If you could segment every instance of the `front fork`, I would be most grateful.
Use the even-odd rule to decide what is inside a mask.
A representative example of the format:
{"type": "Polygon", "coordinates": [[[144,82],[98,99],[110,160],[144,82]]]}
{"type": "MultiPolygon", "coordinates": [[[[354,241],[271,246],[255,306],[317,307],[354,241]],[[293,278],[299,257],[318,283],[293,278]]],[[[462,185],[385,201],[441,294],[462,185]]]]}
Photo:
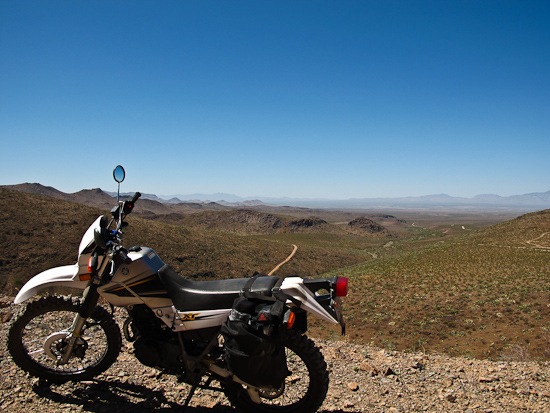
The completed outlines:
{"type": "Polygon", "coordinates": [[[86,323],[86,321],[92,314],[99,300],[98,285],[92,282],[83,293],[83,297],[84,299],[80,311],[76,316],[70,329],[66,346],[63,351],[63,356],[57,360],[57,365],[62,365],[67,364],[73,353],[77,341],[81,338],[83,329],[86,323]]]}

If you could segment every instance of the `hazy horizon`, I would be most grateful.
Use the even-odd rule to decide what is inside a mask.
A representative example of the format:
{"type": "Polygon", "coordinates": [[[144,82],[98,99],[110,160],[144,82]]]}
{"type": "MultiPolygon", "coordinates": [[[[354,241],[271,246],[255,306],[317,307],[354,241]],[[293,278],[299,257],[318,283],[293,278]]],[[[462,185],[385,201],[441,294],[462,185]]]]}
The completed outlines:
{"type": "MultiPolygon", "coordinates": [[[[339,207],[348,208],[352,205],[377,206],[383,207],[412,204],[430,206],[442,205],[467,206],[483,205],[492,206],[522,206],[531,208],[536,206],[545,209],[550,207],[550,190],[546,191],[505,196],[497,194],[478,194],[471,197],[460,197],[445,193],[435,194],[426,194],[417,196],[377,197],[349,198],[331,198],[281,197],[254,195],[243,195],[219,192],[213,193],[166,194],[152,193],[142,193],[143,198],[155,197],[164,202],[169,202],[175,198],[183,202],[217,202],[240,203],[251,201],[260,201],[268,204],[283,205],[287,202],[293,206],[318,207],[339,207]]],[[[91,191],[99,189],[112,196],[116,196],[116,190],[101,188],[85,188],[72,192],[66,192],[54,187],[44,185],[38,182],[24,183],[14,185],[38,185],[52,188],[70,195],[76,194],[83,191],[91,191]]],[[[133,195],[136,191],[132,191],[125,188],[125,183],[122,183],[120,195],[125,196],[133,195]]]]}

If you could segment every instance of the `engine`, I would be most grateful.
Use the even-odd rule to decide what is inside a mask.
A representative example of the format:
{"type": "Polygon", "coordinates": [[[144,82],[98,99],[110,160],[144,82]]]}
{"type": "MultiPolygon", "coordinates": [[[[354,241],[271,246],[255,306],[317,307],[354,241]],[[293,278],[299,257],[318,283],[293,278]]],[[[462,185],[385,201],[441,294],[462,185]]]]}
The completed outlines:
{"type": "Polygon", "coordinates": [[[136,305],[129,312],[130,317],[126,322],[124,326],[124,332],[127,340],[133,343],[136,358],[143,364],[152,367],[169,370],[180,369],[183,367],[182,356],[182,350],[177,335],[173,332],[157,318],[149,308],[144,305],[136,305]]]}
{"type": "Polygon", "coordinates": [[[144,305],[137,305],[128,310],[129,316],[124,325],[124,333],[127,340],[133,343],[136,358],[144,365],[164,370],[181,372],[184,367],[183,357],[197,357],[208,351],[208,347],[214,352],[219,349],[217,345],[213,347],[208,345],[217,339],[219,332],[219,327],[178,333],[174,332],[155,316],[152,310],[144,305]]]}

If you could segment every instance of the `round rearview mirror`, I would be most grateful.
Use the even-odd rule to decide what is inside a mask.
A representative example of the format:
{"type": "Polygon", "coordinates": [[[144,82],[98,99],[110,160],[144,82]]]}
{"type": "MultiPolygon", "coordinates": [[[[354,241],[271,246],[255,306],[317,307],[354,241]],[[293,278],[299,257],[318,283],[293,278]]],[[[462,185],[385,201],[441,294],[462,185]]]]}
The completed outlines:
{"type": "Polygon", "coordinates": [[[124,181],[125,177],[125,172],[124,168],[121,165],[117,165],[114,170],[113,172],[113,176],[116,182],[120,183],[124,181]]]}

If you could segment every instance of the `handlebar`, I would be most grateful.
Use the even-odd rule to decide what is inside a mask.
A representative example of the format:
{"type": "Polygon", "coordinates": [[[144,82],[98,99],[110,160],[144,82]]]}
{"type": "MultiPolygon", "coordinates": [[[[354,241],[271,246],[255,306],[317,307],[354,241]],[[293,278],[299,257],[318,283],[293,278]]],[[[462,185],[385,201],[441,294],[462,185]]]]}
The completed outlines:
{"type": "Polygon", "coordinates": [[[136,192],[133,197],[129,201],[125,201],[114,207],[111,211],[111,213],[114,219],[119,219],[121,218],[120,214],[121,206],[122,204],[122,211],[123,215],[127,215],[133,211],[135,204],[140,197],[141,197],[141,193],[140,192],[136,192]]]}
{"type": "Polygon", "coordinates": [[[127,214],[131,213],[135,205],[135,202],[141,197],[141,193],[140,192],[136,192],[130,201],[126,201],[124,204],[124,213],[127,214]]]}

